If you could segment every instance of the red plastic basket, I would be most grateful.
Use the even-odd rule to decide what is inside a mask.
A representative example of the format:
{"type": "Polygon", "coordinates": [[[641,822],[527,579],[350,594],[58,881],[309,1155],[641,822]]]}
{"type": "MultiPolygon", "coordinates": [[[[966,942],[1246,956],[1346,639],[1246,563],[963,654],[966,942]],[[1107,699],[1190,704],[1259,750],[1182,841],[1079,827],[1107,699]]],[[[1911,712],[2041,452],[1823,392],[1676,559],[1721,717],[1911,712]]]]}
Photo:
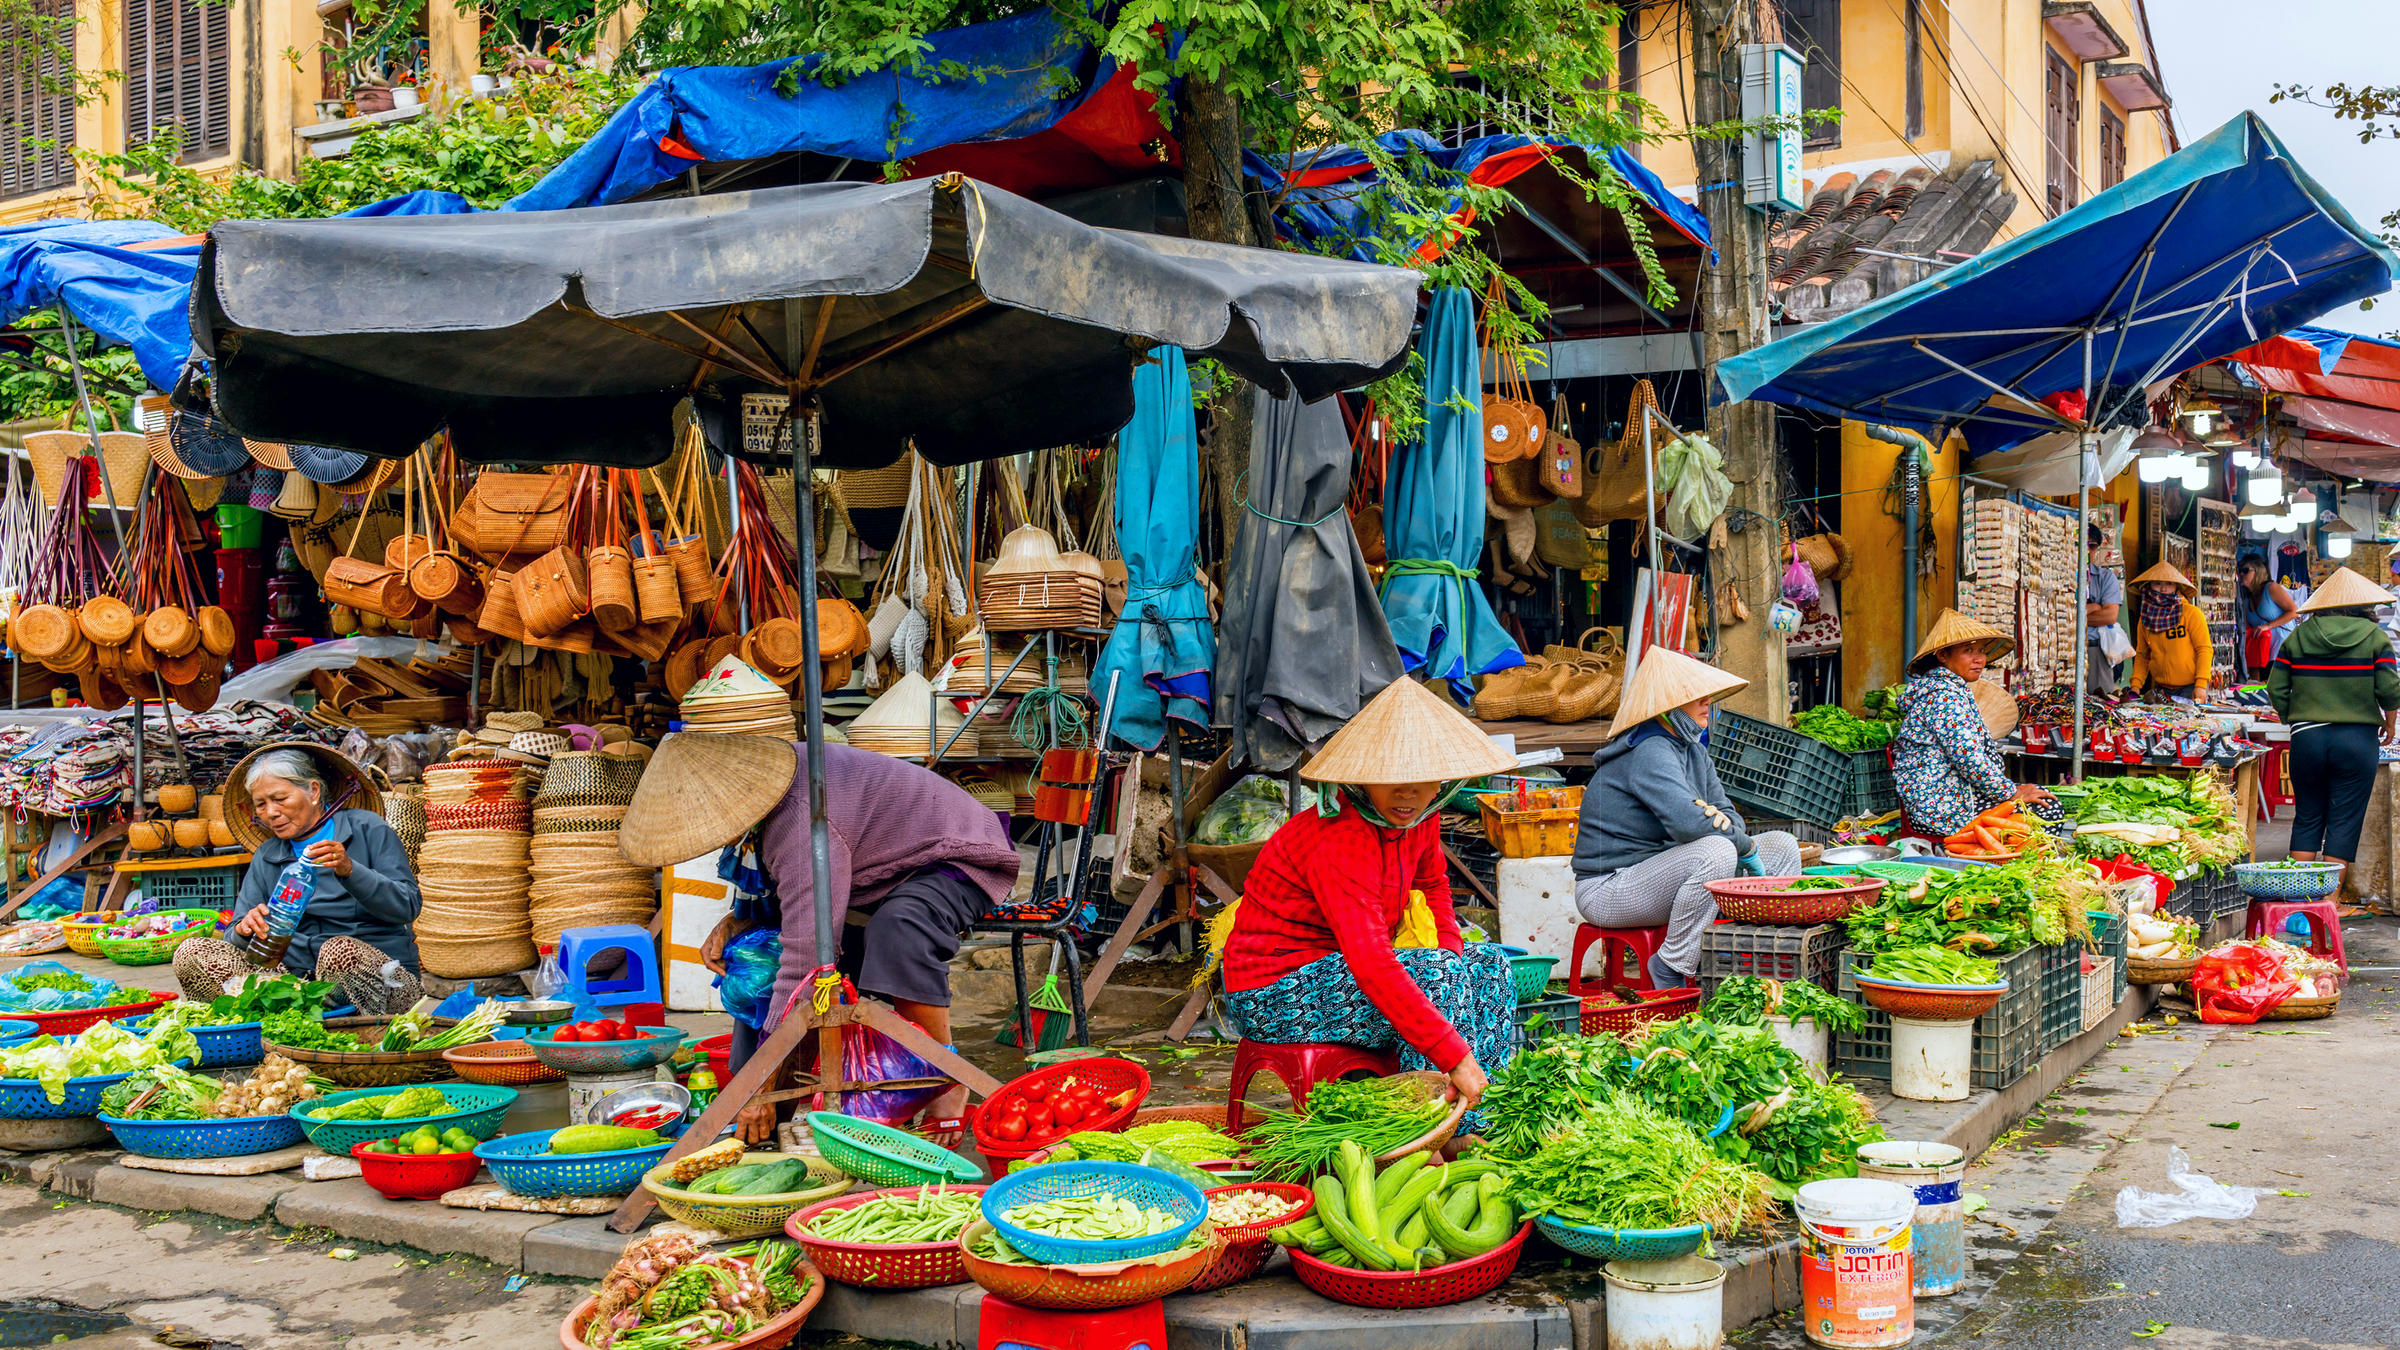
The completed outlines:
{"type": "Polygon", "coordinates": [[[730,1061],[733,1037],[730,1033],[724,1033],[701,1040],[696,1047],[705,1058],[707,1068],[716,1078],[720,1089],[728,1085],[732,1072],[730,1061]]]}
{"type": "MultiPolygon", "coordinates": [[[[957,1241],[899,1244],[868,1244],[817,1238],[804,1230],[819,1215],[852,1208],[892,1191],[918,1188],[884,1188],[839,1197],[804,1208],[786,1219],[785,1230],[829,1280],[872,1289],[889,1290],[924,1288],[964,1282],[970,1279],[963,1250],[957,1241]]],[[[985,1186],[969,1185],[949,1188],[963,1194],[981,1195],[985,1186]]]]}
{"type": "Polygon", "coordinates": [[[1266,1236],[1274,1227],[1303,1221],[1313,1209],[1314,1195],[1308,1188],[1289,1183],[1247,1182],[1209,1189],[1203,1194],[1210,1198],[1234,1192],[1255,1191],[1270,1193],[1293,1203],[1294,1207],[1271,1219],[1243,1225],[1220,1225],[1217,1230],[1223,1243],[1214,1262],[1188,1287],[1188,1292],[1200,1292],[1225,1286],[1255,1276],[1265,1265],[1274,1245],[1266,1236]]]}
{"type": "Polygon", "coordinates": [[[1303,1285],[1329,1299],[1356,1306],[1395,1309],[1421,1308],[1457,1303],[1486,1295],[1506,1281],[1514,1270],[1533,1224],[1527,1222],[1505,1243],[1483,1255],[1419,1272],[1377,1272],[1330,1265],[1295,1247],[1290,1252],[1294,1273],[1303,1285]]]}
{"type": "Polygon", "coordinates": [[[1133,1118],[1150,1090],[1151,1080],[1145,1069],[1134,1061],[1113,1057],[1086,1057],[1053,1065],[1012,1080],[976,1109],[972,1118],[976,1147],[987,1159],[1012,1161],[1028,1157],[1069,1134],[1086,1131],[1113,1131],[1125,1127],[1133,1118]],[[1084,1117],[1071,1126],[1057,1128],[1045,1135],[1007,1142],[990,1133],[986,1124],[1014,1107],[1024,1107],[1067,1080],[1092,1083],[1104,1101],[1132,1089],[1133,1096],[1123,1107],[1103,1108],[1100,1115],[1084,1117]]]}
{"type": "Polygon", "coordinates": [[[1706,883],[1723,917],[1741,923],[1803,925],[1844,921],[1854,908],[1871,900],[1886,885],[1882,878],[1867,877],[1852,885],[1782,894],[1783,888],[1807,878],[1792,876],[1773,877],[1740,877],[1706,883]]]}
{"type": "Polygon", "coordinates": [[[1648,1022],[1673,1019],[1697,1010],[1702,992],[1695,987],[1669,990],[1634,991],[1641,1002],[1634,1004],[1614,1004],[1603,1001],[1608,996],[1593,996],[1584,998],[1579,1029],[1585,1036],[1629,1032],[1648,1022]]]}
{"type": "Polygon", "coordinates": [[[143,1017],[180,996],[175,992],[155,993],[149,1001],[85,1009],[44,1013],[32,1012],[14,1012],[6,1015],[13,1019],[34,1022],[40,1029],[39,1034],[57,1037],[73,1035],[105,1021],[133,1019],[143,1017]]]}
{"type": "Polygon", "coordinates": [[[390,1200],[435,1199],[444,1193],[470,1184],[483,1166],[480,1158],[472,1152],[456,1152],[421,1155],[370,1152],[368,1140],[352,1147],[350,1155],[360,1163],[362,1177],[371,1187],[390,1200]]]}

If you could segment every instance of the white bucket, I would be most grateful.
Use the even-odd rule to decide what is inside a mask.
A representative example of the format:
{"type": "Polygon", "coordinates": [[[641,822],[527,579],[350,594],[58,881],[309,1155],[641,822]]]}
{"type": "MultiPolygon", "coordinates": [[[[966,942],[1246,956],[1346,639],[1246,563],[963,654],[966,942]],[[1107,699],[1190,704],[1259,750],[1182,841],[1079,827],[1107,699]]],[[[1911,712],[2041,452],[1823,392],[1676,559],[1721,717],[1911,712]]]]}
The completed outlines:
{"type": "Polygon", "coordinates": [[[1712,1261],[1689,1255],[1664,1261],[1610,1261],[1601,1270],[1606,1287],[1606,1325],[1608,1350],[1716,1350],[1723,1345],[1721,1289],[1726,1277],[1722,1268],[1712,1261]]]}
{"type": "Polygon", "coordinates": [[[1923,1022],[1895,1016],[1891,1020],[1892,1092],[1899,1098],[1924,1101],[1958,1101],[1970,1095],[1974,1025],[1973,1021],[1923,1022]]]}
{"type": "Polygon", "coordinates": [[[1963,1233],[1963,1202],[1961,1188],[1966,1157],[1961,1149],[1935,1142],[1887,1141],[1858,1146],[1858,1176],[1910,1186],[1918,1202],[1912,1222],[1912,1290],[1916,1297],[1942,1296],[1955,1292],[1962,1284],[1967,1262],[1963,1233]]]}
{"type": "Polygon", "coordinates": [[[1828,1066],[1830,1034],[1822,1024],[1812,1017],[1798,1021],[1782,1016],[1768,1016],[1767,1026],[1778,1041],[1802,1060],[1814,1072],[1822,1078],[1828,1066]]]}
{"type": "Polygon", "coordinates": [[[1793,1207],[1803,1229],[1802,1282],[1803,1330],[1810,1340],[1829,1347],[1855,1348],[1906,1345],[1913,1337],[1913,1296],[1911,1290],[1911,1222],[1918,1202],[1911,1188],[1888,1181],[1844,1178],[1813,1182],[1799,1188],[1793,1207]]]}

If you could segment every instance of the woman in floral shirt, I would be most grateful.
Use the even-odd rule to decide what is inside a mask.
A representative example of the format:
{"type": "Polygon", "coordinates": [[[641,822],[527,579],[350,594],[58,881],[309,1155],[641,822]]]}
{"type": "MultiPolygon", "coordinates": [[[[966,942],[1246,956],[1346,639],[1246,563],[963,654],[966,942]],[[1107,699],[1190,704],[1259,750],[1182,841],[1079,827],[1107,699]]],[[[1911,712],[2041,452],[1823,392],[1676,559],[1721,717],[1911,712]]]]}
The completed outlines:
{"type": "Polygon", "coordinates": [[[1894,747],[1893,767],[1896,785],[1909,824],[1919,833],[1937,838],[1962,830],[1978,813],[2012,799],[2033,800],[2049,795],[2038,788],[2017,786],[2008,776],[2000,752],[1971,688],[1989,661],[2013,651],[2014,641],[1998,629],[1945,609],[1913,659],[1904,697],[1905,716],[1894,747]]]}

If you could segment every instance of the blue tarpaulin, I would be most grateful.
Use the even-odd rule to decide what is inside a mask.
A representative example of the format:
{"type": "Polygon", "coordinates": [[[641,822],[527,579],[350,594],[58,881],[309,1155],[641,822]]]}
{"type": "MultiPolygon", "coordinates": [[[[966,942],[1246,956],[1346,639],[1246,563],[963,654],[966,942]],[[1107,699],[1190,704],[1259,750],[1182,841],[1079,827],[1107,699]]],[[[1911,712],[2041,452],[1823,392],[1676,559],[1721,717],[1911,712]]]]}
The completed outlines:
{"type": "Polygon", "coordinates": [[[1111,730],[1116,739],[1148,751],[1160,745],[1170,715],[1197,728],[1206,726],[1216,645],[1205,588],[1194,573],[1200,491],[1194,412],[1185,356],[1180,348],[1158,347],[1133,376],[1134,416],[1117,437],[1116,531],[1129,578],[1124,610],[1090,676],[1093,695],[1106,696],[1112,672],[1121,672],[1111,730]]]}
{"type": "Polygon", "coordinates": [[[91,221],[56,219],[0,228],[0,328],[63,301],[76,322],[88,328],[106,344],[130,346],[146,378],[158,389],[172,388],[191,346],[188,294],[201,249],[197,243],[139,251],[127,245],[177,237],[177,230],[145,221],[91,221]]]}
{"type": "MultiPolygon", "coordinates": [[[[1277,218],[1285,233],[1316,248],[1378,262],[1367,214],[1368,199],[1382,178],[1364,147],[1337,144],[1279,157],[1245,153],[1245,172],[1276,205],[1277,218]]],[[[1709,241],[1708,225],[1698,209],[1673,196],[1646,166],[1622,150],[1538,141],[1514,134],[1486,137],[1447,147],[1425,131],[1408,128],[1383,134],[1373,144],[1411,170],[1436,181],[1459,181],[1498,187],[1563,149],[1579,149],[1594,167],[1605,165],[1674,230],[1705,247],[1709,241]]],[[[1420,255],[1438,254],[1447,240],[1431,238],[1415,241],[1420,255]]],[[[1454,217],[1465,206],[1462,198],[1454,194],[1449,207],[1454,217]]]]}
{"type": "Polygon", "coordinates": [[[1962,425],[1976,453],[2008,448],[2062,423],[1995,393],[1994,384],[2035,399],[2085,387],[2088,367],[2095,426],[2139,423],[2144,384],[2231,353],[2392,286],[2396,257],[2306,174],[2264,124],[2247,112],[2193,144],[2043,225],[1870,305],[1719,363],[1715,378],[1723,398],[1764,400],[1938,435],[1962,425]]]}
{"type": "Polygon", "coordinates": [[[1460,287],[1443,287],[1435,292],[1419,342],[1424,359],[1425,427],[1420,442],[1398,448],[1390,462],[1385,515],[1388,565],[1380,594],[1405,669],[1448,681],[1460,702],[1473,695],[1471,677],[1522,664],[1524,658],[1499,623],[1475,577],[1485,533],[1482,391],[1472,298],[1460,287]]]}

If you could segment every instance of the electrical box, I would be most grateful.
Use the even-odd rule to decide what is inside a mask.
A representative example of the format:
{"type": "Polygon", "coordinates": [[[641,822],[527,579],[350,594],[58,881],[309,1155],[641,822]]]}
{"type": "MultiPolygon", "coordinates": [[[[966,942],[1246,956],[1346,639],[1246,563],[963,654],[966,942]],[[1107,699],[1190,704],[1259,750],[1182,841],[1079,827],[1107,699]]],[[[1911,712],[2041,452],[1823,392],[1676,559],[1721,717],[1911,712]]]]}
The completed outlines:
{"type": "Polygon", "coordinates": [[[1775,118],[1788,119],[1779,129],[1753,132],[1744,137],[1742,161],[1745,203],[1761,210],[1797,211],[1805,208],[1802,157],[1805,133],[1796,120],[1804,109],[1801,81],[1807,61],[1792,49],[1778,44],[1745,44],[1741,49],[1742,70],[1741,119],[1748,124],[1775,118]]]}

